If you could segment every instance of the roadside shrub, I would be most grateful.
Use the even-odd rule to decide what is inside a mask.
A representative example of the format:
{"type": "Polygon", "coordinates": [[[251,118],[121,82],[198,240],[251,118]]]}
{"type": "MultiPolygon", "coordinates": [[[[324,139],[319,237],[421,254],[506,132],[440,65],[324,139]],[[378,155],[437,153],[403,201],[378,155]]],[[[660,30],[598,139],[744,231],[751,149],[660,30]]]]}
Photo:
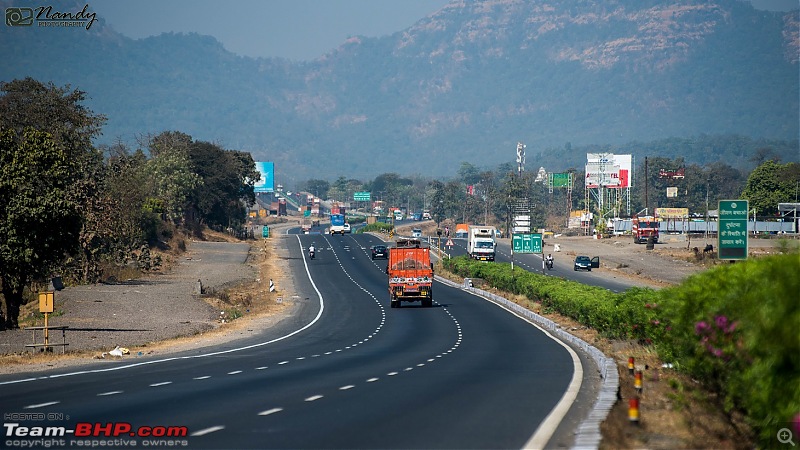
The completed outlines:
{"type": "Polygon", "coordinates": [[[358,229],[357,233],[374,232],[386,232],[390,231],[393,227],[393,225],[385,223],[380,222],[376,222],[371,224],[366,225],[358,229]]]}
{"type": "Polygon", "coordinates": [[[800,285],[800,254],[795,252],[720,266],[689,278],[682,285],[658,291],[645,288],[632,288],[620,294],[570,281],[516,269],[512,272],[509,263],[486,264],[461,257],[443,261],[444,268],[460,276],[481,278],[495,288],[522,295],[613,338],[635,339],[645,344],[654,344],[662,360],[673,363],[719,395],[726,411],[741,410],[759,435],[761,446],[774,447],[775,433],[800,415],[800,285]]]}
{"type": "Polygon", "coordinates": [[[752,426],[759,431],[762,446],[774,446],[774,436],[778,429],[785,427],[800,410],[800,260],[800,254],[794,253],[761,258],[735,264],[721,266],[690,278],[682,285],[662,291],[662,302],[673,329],[662,341],[660,353],[722,396],[726,410],[739,409],[745,412],[752,426]]]}

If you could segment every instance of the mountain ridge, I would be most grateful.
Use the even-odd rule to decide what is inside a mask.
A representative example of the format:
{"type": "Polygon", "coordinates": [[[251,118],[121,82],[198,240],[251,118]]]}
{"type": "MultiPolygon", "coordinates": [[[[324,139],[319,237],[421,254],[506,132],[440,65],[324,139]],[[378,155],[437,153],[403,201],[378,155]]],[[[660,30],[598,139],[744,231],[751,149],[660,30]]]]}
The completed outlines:
{"type": "Polygon", "coordinates": [[[135,135],[173,129],[236,149],[251,151],[257,160],[271,160],[298,179],[321,176],[316,167],[323,163],[329,176],[371,176],[386,171],[452,176],[462,160],[481,166],[493,166],[513,159],[516,141],[526,142],[530,154],[542,154],[541,165],[579,165],[586,155],[563,154],[566,142],[573,151],[587,145],[614,145],[707,135],[738,133],[753,140],[795,140],[800,132],[798,76],[798,11],[779,13],[759,11],[738,0],[633,1],[456,0],[404,30],[381,38],[354,36],[313,62],[295,62],[278,58],[247,58],[228,52],[215,38],[196,34],[169,33],[138,40],[123,37],[101,21],[81,36],[74,30],[2,30],[0,37],[23,45],[2,45],[0,55],[18,63],[0,70],[0,80],[29,76],[58,84],[68,83],[89,93],[91,109],[110,116],[103,142],[132,141],[135,135]],[[561,158],[546,158],[547,149],[561,149],[561,158]],[[53,43],[53,35],[70,37],[53,43]],[[421,163],[398,165],[397,161],[417,161],[421,163]]]}

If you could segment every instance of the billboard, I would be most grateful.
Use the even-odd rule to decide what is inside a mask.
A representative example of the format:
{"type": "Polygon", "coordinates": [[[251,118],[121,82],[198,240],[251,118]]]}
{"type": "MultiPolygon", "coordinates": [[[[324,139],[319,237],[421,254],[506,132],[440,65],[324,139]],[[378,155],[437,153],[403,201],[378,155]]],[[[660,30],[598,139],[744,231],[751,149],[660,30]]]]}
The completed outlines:
{"type": "Polygon", "coordinates": [[[601,186],[607,188],[625,188],[632,187],[632,155],[616,155],[609,153],[588,153],[585,175],[585,188],[597,188],[601,186]]]}
{"type": "Polygon", "coordinates": [[[254,185],[254,192],[258,193],[263,192],[274,192],[274,162],[255,162],[255,168],[260,173],[261,177],[260,181],[256,182],[254,185]]]}

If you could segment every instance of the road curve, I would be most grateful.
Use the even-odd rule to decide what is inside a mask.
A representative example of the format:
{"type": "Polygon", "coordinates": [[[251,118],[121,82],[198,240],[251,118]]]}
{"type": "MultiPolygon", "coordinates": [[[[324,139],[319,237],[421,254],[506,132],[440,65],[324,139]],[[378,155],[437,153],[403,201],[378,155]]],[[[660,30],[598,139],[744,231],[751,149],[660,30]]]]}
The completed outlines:
{"type": "MultiPolygon", "coordinates": [[[[290,262],[303,295],[299,300],[298,315],[253,338],[159,360],[143,358],[133,365],[126,362],[92,364],[75,371],[0,377],[0,403],[7,417],[22,426],[62,426],[73,431],[88,424],[128,424],[134,432],[142,427],[186,427],[187,436],[178,437],[190,448],[518,448],[531,444],[533,435],[566,393],[575,374],[571,353],[543,332],[493,304],[457,289],[438,284],[434,288],[435,307],[409,306],[390,310],[383,261],[372,261],[367,249],[378,240],[368,235],[331,236],[303,235],[291,238],[290,262]],[[312,241],[319,250],[314,261],[308,261],[304,250],[312,241]]],[[[113,439],[144,440],[127,432],[118,436],[80,437],[68,433],[65,440],[113,439]]]]}

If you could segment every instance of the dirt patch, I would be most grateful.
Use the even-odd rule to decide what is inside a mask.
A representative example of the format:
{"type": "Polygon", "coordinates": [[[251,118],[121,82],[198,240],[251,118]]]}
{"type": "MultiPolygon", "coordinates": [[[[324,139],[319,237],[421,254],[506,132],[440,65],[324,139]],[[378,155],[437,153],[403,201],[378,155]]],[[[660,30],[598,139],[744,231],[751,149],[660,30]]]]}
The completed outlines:
{"type": "Polygon", "coordinates": [[[0,332],[0,373],[41,370],[78,364],[99,356],[119,345],[129,349],[133,358],[146,355],[166,354],[229,341],[253,334],[276,323],[291,312],[294,284],[282,262],[285,251],[280,234],[269,240],[255,241],[254,245],[244,244],[221,233],[213,238],[219,244],[244,245],[246,249],[238,261],[214,260],[228,252],[218,252],[215,244],[192,243],[187,252],[168,274],[150,276],[119,285],[99,285],[78,287],[66,295],[61,293],[56,303],[59,311],[50,321],[50,325],[68,325],[67,338],[69,349],[63,356],[58,348],[52,353],[26,351],[23,345],[32,341],[31,331],[11,330],[0,332]],[[202,281],[204,295],[191,295],[198,278],[202,281]],[[119,301],[119,296],[129,296],[137,302],[119,301]],[[270,292],[270,279],[276,288],[270,292]],[[98,317],[98,311],[104,311],[105,317],[98,317]]]}

